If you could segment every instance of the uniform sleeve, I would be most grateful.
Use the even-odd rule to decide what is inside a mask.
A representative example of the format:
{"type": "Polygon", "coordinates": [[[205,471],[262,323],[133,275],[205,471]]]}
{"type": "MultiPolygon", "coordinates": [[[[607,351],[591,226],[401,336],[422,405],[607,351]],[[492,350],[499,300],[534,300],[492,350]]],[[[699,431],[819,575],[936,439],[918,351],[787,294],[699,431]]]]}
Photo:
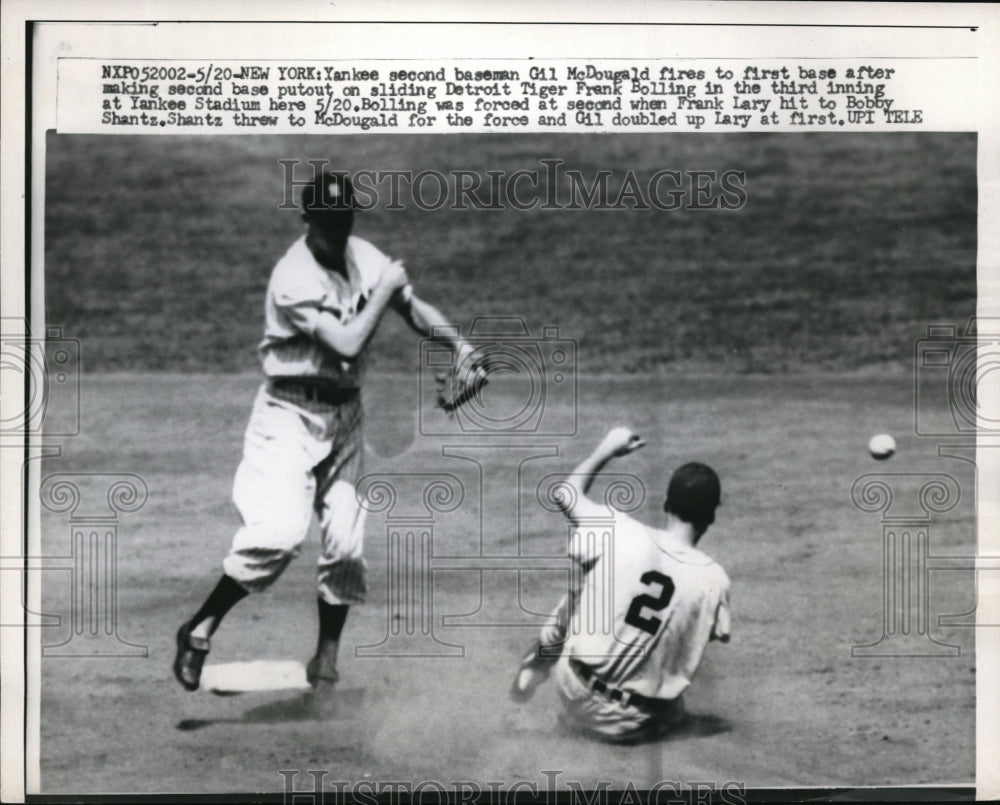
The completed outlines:
{"type": "Polygon", "coordinates": [[[356,266],[360,275],[365,297],[369,297],[381,278],[383,272],[391,260],[389,257],[371,243],[360,238],[352,237],[350,243],[351,252],[356,266]]]}
{"type": "Polygon", "coordinates": [[[729,642],[731,631],[731,615],[729,605],[729,588],[727,583],[723,590],[716,608],[715,618],[711,634],[711,639],[723,642],[729,642]]]}
{"type": "Polygon", "coordinates": [[[298,330],[310,336],[314,334],[320,315],[324,308],[330,309],[330,304],[326,304],[321,290],[303,282],[284,284],[279,282],[273,291],[274,303],[278,310],[289,323],[298,330]]]}

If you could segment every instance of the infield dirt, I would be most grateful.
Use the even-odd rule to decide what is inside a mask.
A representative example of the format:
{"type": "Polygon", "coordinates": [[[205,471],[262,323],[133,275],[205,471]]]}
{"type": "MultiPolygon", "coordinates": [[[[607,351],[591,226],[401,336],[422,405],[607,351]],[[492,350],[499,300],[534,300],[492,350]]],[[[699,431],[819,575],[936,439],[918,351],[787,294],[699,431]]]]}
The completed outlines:
{"type": "MultiPolygon", "coordinates": [[[[965,492],[973,488],[971,464],[939,457],[928,441],[903,435],[891,466],[871,461],[860,433],[903,428],[913,417],[910,383],[847,376],[618,378],[580,378],[580,439],[529,438],[477,448],[482,465],[442,455],[443,444],[469,446],[471,439],[414,436],[416,417],[386,420],[373,398],[370,425],[392,430],[407,449],[395,457],[369,455],[367,471],[395,485],[399,511],[419,511],[428,473],[451,473],[466,489],[463,506],[433,521],[433,622],[438,644],[402,639],[391,650],[428,649],[453,654],[449,658],[360,657],[352,648],[378,646],[392,632],[421,634],[421,614],[388,600],[387,513],[370,513],[366,540],[371,584],[368,604],[353,608],[342,649],[341,686],[332,712],[321,717],[285,692],[225,698],[184,692],[170,675],[174,630],[215,580],[237,520],[227,498],[246,416],[258,379],[253,376],[127,374],[85,377],[82,400],[87,424],[57,469],[136,473],[149,485],[149,500],[139,512],[121,515],[118,557],[118,634],[149,649],[148,659],[48,658],[42,661],[42,789],[48,793],[283,791],[283,770],[300,770],[295,785],[311,791],[310,769],[333,781],[474,781],[535,782],[541,787],[649,786],[659,781],[735,781],[749,786],[971,783],[974,767],[975,673],[972,629],[939,627],[936,616],[969,612],[974,606],[971,570],[930,573],[930,636],[961,649],[951,658],[853,658],[850,647],[877,641],[883,633],[883,543],[880,516],[854,507],[850,491],[856,478],[870,472],[948,473],[965,492]],[[521,557],[559,557],[568,532],[560,517],[537,506],[536,489],[544,475],[568,470],[606,426],[628,422],[645,436],[650,446],[608,469],[642,478],[646,489],[636,515],[655,524],[668,469],[689,458],[708,461],[723,477],[723,507],[703,546],[733,577],[733,642],[711,645],[686,701],[696,723],[671,741],[639,747],[607,747],[560,731],[550,684],[526,707],[508,703],[507,688],[520,656],[567,581],[564,570],[516,570],[519,532],[521,557]],[[470,571],[459,559],[482,553],[508,558],[470,571]]],[[[307,659],[315,630],[314,579],[315,536],[273,590],[240,604],[214,639],[212,660],[307,659]]],[[[974,503],[967,493],[953,509],[934,518],[930,547],[934,555],[970,554],[974,547],[974,503]]],[[[64,515],[48,514],[43,525],[46,553],[64,550],[69,539],[64,515]]],[[[69,584],[45,586],[45,612],[70,612],[69,584]]],[[[55,644],[69,636],[68,622],[44,631],[43,644],[55,644]]],[[[901,475],[894,481],[899,499],[915,488],[901,475]]],[[[500,378],[489,393],[512,393],[500,378]]],[[[393,387],[393,377],[381,377],[374,386],[393,387]]]]}

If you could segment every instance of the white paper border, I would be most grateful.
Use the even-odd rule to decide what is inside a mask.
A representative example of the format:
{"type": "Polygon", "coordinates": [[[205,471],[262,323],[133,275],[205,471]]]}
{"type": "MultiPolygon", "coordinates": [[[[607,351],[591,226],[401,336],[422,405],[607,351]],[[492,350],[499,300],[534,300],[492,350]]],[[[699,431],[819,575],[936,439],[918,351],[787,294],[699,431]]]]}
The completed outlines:
{"type": "MultiPolygon", "coordinates": [[[[1000,298],[997,286],[1000,230],[998,224],[998,131],[995,102],[1000,90],[1000,10],[990,5],[928,4],[683,3],[510,3],[472,6],[454,1],[405,6],[399,3],[319,2],[256,3],[242,2],[177,2],[154,4],[119,2],[30,2],[10,0],[2,5],[2,154],[0,158],[3,247],[2,303],[4,316],[32,316],[34,321],[42,322],[40,292],[31,311],[24,309],[25,153],[25,21],[31,19],[94,21],[103,19],[257,21],[281,18],[319,21],[402,20],[530,21],[623,22],[651,25],[658,22],[723,21],[730,24],[753,24],[776,19],[787,25],[850,20],[853,24],[923,26],[967,24],[978,26],[981,86],[969,90],[982,113],[979,122],[979,315],[997,315],[1000,298]]],[[[3,684],[0,724],[3,741],[0,799],[13,802],[23,798],[23,669],[25,642],[38,632],[4,629],[0,646],[0,674],[3,684]]],[[[977,797],[1000,798],[1000,764],[996,763],[1000,706],[999,636],[992,628],[977,632],[977,797]]],[[[998,498],[993,491],[1000,488],[1000,469],[995,461],[980,461],[978,514],[980,555],[1000,554],[998,498]]],[[[22,500],[4,493],[0,555],[16,555],[20,552],[22,500]]],[[[436,38],[432,55],[420,37],[395,36],[384,27],[378,46],[396,58],[459,55],[439,52],[442,42],[436,38]]],[[[1000,585],[991,573],[980,575],[978,613],[986,623],[1000,620],[1000,585]]],[[[590,53],[601,45],[592,28],[582,26],[579,38],[571,42],[543,37],[537,46],[548,55],[573,54],[581,45],[590,53]]],[[[33,77],[36,122],[48,119],[52,76],[38,70],[33,77]]],[[[18,477],[24,455],[18,450],[0,450],[0,477],[6,486],[18,477]]],[[[39,181],[32,223],[33,255],[40,265],[43,221],[39,181]]],[[[17,377],[4,376],[1,404],[8,413],[20,401],[17,377]]],[[[522,39],[510,40],[506,35],[491,38],[494,55],[501,57],[524,44],[522,39]]],[[[44,133],[36,139],[32,157],[36,177],[44,177],[44,133]]],[[[266,44],[263,25],[256,45],[239,44],[237,52],[258,54],[266,44]]],[[[3,606],[21,607],[16,589],[3,589],[3,606]]],[[[26,737],[37,763],[37,721],[26,737]]],[[[719,49],[739,55],[732,42],[722,37],[719,49]]],[[[206,43],[191,40],[178,46],[197,48],[206,43]]],[[[470,37],[455,43],[474,50],[470,37]]],[[[37,708],[37,687],[27,706],[37,708]]],[[[855,31],[854,44],[860,48],[866,44],[855,31]]],[[[316,49],[329,46],[317,35],[316,49]]],[[[37,659],[29,671],[37,675],[37,659]]]]}

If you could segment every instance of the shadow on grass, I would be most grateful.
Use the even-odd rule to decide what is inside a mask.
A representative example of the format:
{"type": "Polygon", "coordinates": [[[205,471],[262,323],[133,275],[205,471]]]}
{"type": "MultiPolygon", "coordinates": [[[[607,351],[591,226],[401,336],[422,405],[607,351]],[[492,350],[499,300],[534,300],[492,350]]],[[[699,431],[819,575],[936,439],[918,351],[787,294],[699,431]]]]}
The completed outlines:
{"type": "Polygon", "coordinates": [[[361,716],[364,693],[362,689],[337,690],[333,696],[320,697],[311,692],[299,693],[292,697],[265,703],[251,708],[238,718],[201,718],[183,719],[175,725],[178,730],[191,731],[222,724],[269,724],[303,722],[351,721],[361,716]]]}

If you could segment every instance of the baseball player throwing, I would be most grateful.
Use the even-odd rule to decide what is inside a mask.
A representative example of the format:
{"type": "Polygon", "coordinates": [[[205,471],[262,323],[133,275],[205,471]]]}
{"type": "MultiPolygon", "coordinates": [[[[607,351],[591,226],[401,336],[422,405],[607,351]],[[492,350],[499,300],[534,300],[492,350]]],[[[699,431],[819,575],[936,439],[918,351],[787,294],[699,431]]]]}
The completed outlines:
{"type": "Polygon", "coordinates": [[[558,503],[573,526],[569,553],[581,576],[554,611],[554,623],[545,627],[538,642],[524,659],[510,691],[515,701],[527,701],[553,670],[566,724],[604,740],[624,742],[657,737],[683,720],[683,697],[709,640],[729,640],[729,579],[721,567],[694,546],[713,522],[721,491],[717,474],[705,464],[689,463],[676,470],[670,479],[665,503],[666,523],[662,530],[646,527],[623,513],[589,500],[586,495],[595,477],[612,457],[627,455],[645,444],[627,428],[614,428],[556,491],[558,503]]]}
{"type": "MultiPolygon", "coordinates": [[[[391,260],[368,241],[351,235],[354,214],[353,187],[348,177],[325,171],[303,190],[301,202],[306,231],[275,265],[266,294],[264,339],[258,347],[266,380],[257,395],[245,436],[243,458],[235,476],[233,497],[243,522],[223,563],[224,574],[201,608],[178,630],[174,675],[187,690],[197,690],[210,639],[229,609],[250,592],[264,590],[276,580],[299,551],[315,510],[321,530],[321,553],[318,566],[319,637],[315,653],[307,665],[307,680],[315,689],[335,682],[338,645],[350,604],[362,602],[366,588],[363,554],[364,511],[356,498],[355,484],[362,472],[363,442],[360,392],[362,358],[384,312],[391,307],[418,333],[430,336],[448,323],[437,309],[414,295],[402,263],[391,260]]],[[[444,336],[456,353],[456,367],[472,348],[458,337],[444,336]]],[[[467,361],[466,373],[482,372],[467,361]]]]}

